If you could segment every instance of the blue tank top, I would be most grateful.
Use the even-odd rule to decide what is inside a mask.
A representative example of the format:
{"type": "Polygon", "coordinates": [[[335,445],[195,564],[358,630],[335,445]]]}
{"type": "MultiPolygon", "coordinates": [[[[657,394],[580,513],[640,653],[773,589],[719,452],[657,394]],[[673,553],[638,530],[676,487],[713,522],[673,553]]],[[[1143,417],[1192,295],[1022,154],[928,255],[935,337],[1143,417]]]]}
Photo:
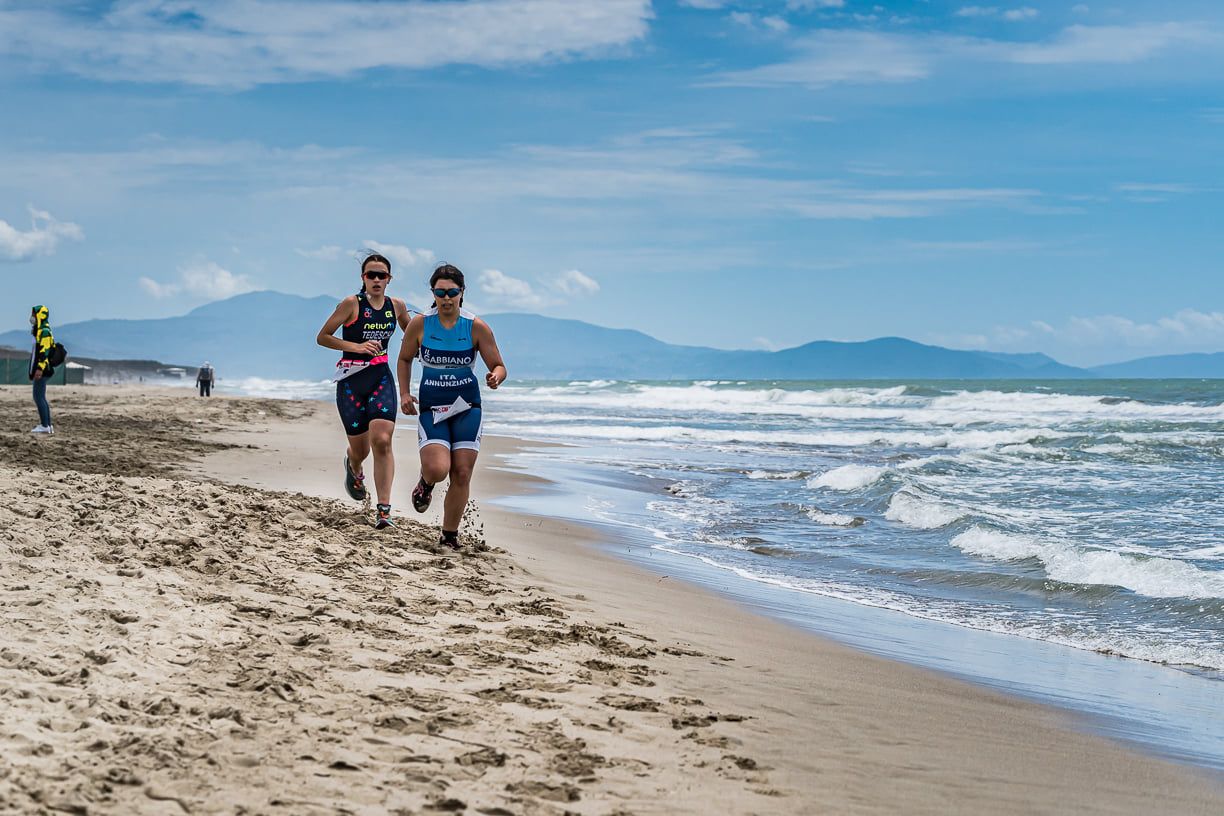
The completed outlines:
{"type": "Polygon", "coordinates": [[[473,368],[477,354],[472,332],[475,314],[462,309],[455,325],[449,329],[443,326],[435,310],[425,313],[422,339],[418,358],[423,368],[418,397],[421,408],[453,404],[459,396],[472,405],[480,405],[480,390],[473,368]]]}

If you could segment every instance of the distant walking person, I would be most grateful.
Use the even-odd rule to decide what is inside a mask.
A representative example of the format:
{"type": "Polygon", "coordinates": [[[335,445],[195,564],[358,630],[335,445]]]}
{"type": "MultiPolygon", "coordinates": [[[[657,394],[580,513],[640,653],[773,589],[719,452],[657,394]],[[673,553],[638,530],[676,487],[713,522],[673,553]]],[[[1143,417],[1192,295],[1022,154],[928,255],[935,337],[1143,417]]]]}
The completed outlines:
{"type": "Polygon", "coordinates": [[[205,361],[198,371],[196,383],[201,397],[209,397],[215,380],[215,371],[209,362],[205,361]]]}
{"type": "Polygon", "coordinates": [[[39,425],[31,430],[33,434],[54,434],[50,409],[46,396],[46,388],[49,380],[54,373],[54,369],[51,358],[55,343],[49,323],[49,310],[45,305],[33,306],[30,318],[31,332],[34,338],[29,368],[29,377],[33,385],[33,399],[39,413],[39,425]]]}
{"type": "Polygon", "coordinates": [[[368,496],[362,464],[372,451],[377,502],[376,528],[394,527],[391,517],[391,492],[394,473],[392,442],[398,403],[394,379],[388,360],[388,345],[397,325],[406,329],[410,312],[404,301],[386,296],[385,291],[392,277],[390,260],[381,255],[369,254],[361,264],[362,290],[342,300],[317,335],[317,344],[343,352],[335,372],[337,407],[348,438],[348,450],[344,459],[345,489],[352,498],[363,502],[368,496]],[[342,327],[341,337],[333,336],[342,327]]]}
{"type": "Polygon", "coordinates": [[[469,495],[471,478],[480,448],[482,432],[482,413],[480,388],[473,369],[478,353],[488,369],[484,382],[491,389],[497,389],[508,375],[492,331],[486,322],[463,308],[464,274],[453,265],[444,264],[436,268],[429,281],[435,305],[428,313],[414,317],[406,330],[397,363],[404,413],[417,415],[419,402],[418,430],[421,476],[412,494],[413,508],[422,513],[430,506],[434,485],[449,477],[439,544],[452,549],[459,549],[458,532],[469,495]],[[416,357],[423,365],[418,400],[411,396],[412,361],[416,357]]]}

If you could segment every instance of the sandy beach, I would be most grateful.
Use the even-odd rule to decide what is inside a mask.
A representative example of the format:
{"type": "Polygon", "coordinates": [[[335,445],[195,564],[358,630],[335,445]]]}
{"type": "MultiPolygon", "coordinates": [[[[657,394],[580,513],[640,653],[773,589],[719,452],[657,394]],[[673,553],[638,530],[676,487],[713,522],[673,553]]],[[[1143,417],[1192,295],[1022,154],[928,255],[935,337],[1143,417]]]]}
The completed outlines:
{"type": "Polygon", "coordinates": [[[405,424],[397,432],[396,531],[374,531],[358,505],[344,497],[339,475],[344,439],[328,403],[193,397],[190,391],[74,386],[52,391],[56,436],[33,438],[29,388],[0,387],[0,753],[0,811],[24,813],[478,813],[482,814],[831,813],[1220,813],[1224,796],[1218,779],[1088,734],[1067,714],[853,650],[756,616],[719,597],[617,560],[589,528],[496,510],[489,498],[536,488],[538,478],[511,469],[515,440],[487,438],[475,482],[476,502],[461,555],[436,549],[437,508],[421,518],[410,512],[408,494],[416,474],[415,436],[405,424]]]}

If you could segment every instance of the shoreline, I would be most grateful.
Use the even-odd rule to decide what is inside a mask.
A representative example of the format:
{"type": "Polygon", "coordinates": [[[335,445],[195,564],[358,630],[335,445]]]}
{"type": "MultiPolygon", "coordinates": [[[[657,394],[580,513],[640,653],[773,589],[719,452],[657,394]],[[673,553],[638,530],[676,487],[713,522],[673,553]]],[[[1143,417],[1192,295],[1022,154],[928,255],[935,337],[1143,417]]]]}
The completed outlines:
{"type": "MultiPolygon", "coordinates": [[[[620,509],[624,502],[606,491],[606,472],[572,467],[554,481],[525,473],[531,463],[510,458],[514,471],[553,488],[486,497],[511,512],[539,516],[555,515],[594,530],[598,550],[650,574],[688,582],[755,614],[851,648],[1057,709],[1074,717],[1078,729],[1101,735],[1149,755],[1201,769],[1224,780],[1224,728],[1218,715],[1223,688],[1220,678],[1183,667],[1082,648],[1068,644],[916,616],[890,608],[763,581],[706,558],[658,545],[644,528],[607,517],[582,521],[568,510],[575,500],[606,502],[620,509]],[[1181,713],[1169,712],[1157,700],[1179,700],[1181,713]]],[[[632,487],[628,478],[613,491],[650,497],[652,487],[642,478],[632,487]]],[[[559,443],[507,438],[516,451],[553,447],[559,443]]]]}
{"type": "MultiPolygon", "coordinates": [[[[626,812],[704,812],[714,800],[731,812],[979,812],[987,808],[1002,812],[1216,812],[1224,803],[1224,790],[1204,773],[1140,754],[1077,729],[1063,712],[841,645],[754,613],[697,586],[655,575],[600,549],[595,530],[563,520],[521,514],[491,506],[492,497],[524,489],[525,477],[497,467],[510,442],[489,439],[474,484],[486,540],[505,551],[488,564],[509,593],[545,592],[574,619],[589,620],[652,646],[652,686],[631,691],[683,702],[654,702],[655,709],[679,706],[668,729],[652,730],[647,714],[627,725],[653,759],[649,785],[621,775],[579,786],[583,799],[565,806],[583,813],[608,813],[618,799],[626,812]],[[710,777],[700,750],[713,751],[719,774],[710,777]],[[687,720],[698,709],[729,716],[687,720]],[[708,799],[735,790],[737,799],[708,799]]],[[[213,398],[216,403],[236,403],[246,427],[210,433],[213,448],[185,470],[198,478],[333,500],[343,496],[337,473],[344,440],[326,403],[292,403],[292,415],[260,418],[252,409],[260,401],[213,398]]],[[[404,499],[415,468],[415,439],[397,434],[398,500],[404,499]]],[[[548,695],[573,722],[593,716],[585,700],[574,705],[574,689],[548,695]]],[[[560,812],[560,805],[535,798],[511,812],[560,812]]],[[[361,539],[378,546],[377,533],[361,531],[361,539]]],[[[452,793],[475,781],[451,779],[452,793]]],[[[623,708],[611,720],[634,719],[623,708]]],[[[403,528],[416,529],[402,512],[403,528]]],[[[334,637],[332,651],[345,645],[334,637]]]]}
{"type": "MultiPolygon", "coordinates": [[[[960,728],[975,728],[971,740],[991,739],[978,729],[1002,721],[1021,733],[1030,727],[1046,729],[1064,742],[1071,736],[1088,741],[1083,750],[1119,752],[1110,762],[1112,767],[1131,759],[1186,771],[1216,794],[1224,791],[1210,771],[1144,754],[1100,736],[1084,733],[1074,714],[921,667],[861,651],[796,626],[754,612],[696,584],[664,578],[607,551],[608,538],[590,525],[498,508],[494,499],[552,484],[546,477],[516,474],[497,462],[520,444],[537,445],[505,437],[486,437],[473,486],[473,497],[481,501],[480,519],[490,539],[505,536],[514,546],[503,545],[530,570],[567,595],[599,600],[598,606],[622,620],[655,629],[677,608],[698,612],[698,622],[682,630],[687,641],[712,653],[730,632],[737,648],[760,649],[759,639],[768,631],[769,654],[753,654],[752,667],[770,678],[755,690],[762,699],[777,695],[771,683],[784,680],[788,692],[801,693],[809,672],[835,658],[846,663],[845,672],[889,679],[889,691],[872,694],[872,709],[899,689],[939,698],[960,728]],[[992,711],[987,715],[956,710],[970,699],[992,711]],[[787,654],[801,644],[800,657],[787,654]]],[[[295,476],[278,470],[280,482],[296,489],[336,496],[340,491],[328,459],[315,468],[295,463],[295,476]]],[[[793,748],[809,740],[801,728],[787,734],[781,751],[764,742],[753,747],[782,766],[794,762],[793,748]]],[[[403,427],[397,435],[397,485],[410,480],[415,466],[415,445],[404,445],[403,427]]],[[[1047,749],[1044,741],[1015,733],[1005,741],[1026,747],[1001,764],[1027,765],[1033,757],[1019,754],[1047,749]]],[[[317,413],[315,427],[329,446],[338,449],[342,443],[326,404],[317,413]]],[[[972,767],[978,750],[947,744],[941,749],[972,767]]],[[[824,698],[806,709],[813,714],[837,705],[824,698]]],[[[827,778],[828,768],[806,767],[800,774],[827,778]]],[[[1078,798],[1069,788],[1050,798],[1050,803],[1078,798]]],[[[922,717],[923,726],[914,730],[946,728],[922,717]]],[[[894,802],[895,807],[913,808],[915,803],[904,797],[894,802]]],[[[1041,774],[1061,774],[1062,768],[1048,767],[1041,774]]],[[[891,729],[881,722],[867,731],[891,729]]],[[[954,744],[966,735],[944,736],[954,744]]],[[[687,691],[701,697],[701,684],[687,691]]],[[[718,686],[712,678],[702,677],[700,682],[718,686]]],[[[1061,761],[1066,759],[1065,749],[1055,749],[1061,761]]],[[[235,473],[223,470],[222,478],[234,478],[235,473]]],[[[1110,811],[1127,809],[1120,801],[1110,811]]],[[[847,686],[831,680],[839,692],[847,686]]],[[[896,745],[913,745],[906,738],[896,745]]],[[[886,764],[877,772],[890,773],[886,764]]]]}

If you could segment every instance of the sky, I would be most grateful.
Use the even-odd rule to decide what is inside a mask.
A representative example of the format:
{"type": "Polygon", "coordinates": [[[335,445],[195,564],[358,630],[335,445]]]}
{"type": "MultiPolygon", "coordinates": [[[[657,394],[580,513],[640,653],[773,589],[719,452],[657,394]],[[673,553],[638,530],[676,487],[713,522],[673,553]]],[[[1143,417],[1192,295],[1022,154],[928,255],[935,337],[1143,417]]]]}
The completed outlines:
{"type": "Polygon", "coordinates": [[[526,311],[646,332],[667,342],[730,348],[785,348],[818,339],[857,340],[893,335],[955,348],[1047,353],[1069,364],[1090,365],[1158,354],[1224,350],[1224,4],[1202,0],[1063,3],[863,2],[856,0],[363,0],[359,2],[300,0],[0,0],[0,329],[25,327],[30,304],[48,303],[54,325],[97,317],[164,317],[253,289],[342,297],[358,288],[358,255],[377,249],[394,261],[392,293],[421,304],[434,263],[453,262],[468,275],[468,304],[479,313],[526,311]]]}

